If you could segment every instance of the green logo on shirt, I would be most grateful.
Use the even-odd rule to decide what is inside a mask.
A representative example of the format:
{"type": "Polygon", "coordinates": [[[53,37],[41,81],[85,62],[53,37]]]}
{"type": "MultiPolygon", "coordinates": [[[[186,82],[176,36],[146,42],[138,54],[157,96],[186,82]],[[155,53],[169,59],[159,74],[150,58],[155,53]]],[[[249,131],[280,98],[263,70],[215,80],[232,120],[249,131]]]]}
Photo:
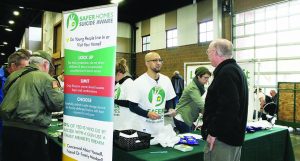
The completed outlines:
{"type": "MultiPolygon", "coordinates": [[[[114,116],[120,116],[120,106],[116,104],[114,104],[114,116]]],[[[119,87],[115,89],[115,92],[114,99],[118,100],[120,98],[121,88],[119,87]]]]}
{"type": "Polygon", "coordinates": [[[156,107],[161,105],[164,102],[165,98],[165,90],[164,92],[163,88],[159,87],[153,87],[150,91],[148,95],[148,99],[150,103],[156,107]]]}
{"type": "Polygon", "coordinates": [[[119,86],[116,90],[115,88],[115,94],[114,99],[119,99],[120,97],[121,90],[119,86]]]}

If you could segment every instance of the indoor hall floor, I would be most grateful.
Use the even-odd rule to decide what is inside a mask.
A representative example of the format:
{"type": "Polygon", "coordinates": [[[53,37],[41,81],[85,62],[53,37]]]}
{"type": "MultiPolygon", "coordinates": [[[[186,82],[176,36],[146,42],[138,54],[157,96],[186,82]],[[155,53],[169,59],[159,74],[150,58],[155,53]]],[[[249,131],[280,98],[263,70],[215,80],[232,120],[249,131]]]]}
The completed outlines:
{"type": "Polygon", "coordinates": [[[290,136],[294,152],[295,157],[295,161],[300,161],[300,133],[299,129],[295,132],[290,132],[290,136]]]}

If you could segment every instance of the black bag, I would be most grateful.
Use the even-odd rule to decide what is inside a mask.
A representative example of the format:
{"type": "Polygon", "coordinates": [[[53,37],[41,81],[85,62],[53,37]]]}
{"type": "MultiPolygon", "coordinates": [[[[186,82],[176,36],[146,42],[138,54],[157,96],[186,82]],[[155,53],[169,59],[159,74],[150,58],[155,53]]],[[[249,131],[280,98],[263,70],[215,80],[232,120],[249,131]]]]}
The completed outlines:
{"type": "Polygon", "coordinates": [[[129,130],[124,130],[118,131],[120,130],[114,130],[113,136],[113,140],[114,144],[118,146],[118,147],[127,151],[132,151],[136,150],[145,149],[150,147],[150,143],[151,135],[147,133],[142,132],[131,129],[129,130]],[[138,137],[128,138],[127,138],[120,136],[120,132],[125,134],[127,135],[131,135],[137,132],[138,137]]]}

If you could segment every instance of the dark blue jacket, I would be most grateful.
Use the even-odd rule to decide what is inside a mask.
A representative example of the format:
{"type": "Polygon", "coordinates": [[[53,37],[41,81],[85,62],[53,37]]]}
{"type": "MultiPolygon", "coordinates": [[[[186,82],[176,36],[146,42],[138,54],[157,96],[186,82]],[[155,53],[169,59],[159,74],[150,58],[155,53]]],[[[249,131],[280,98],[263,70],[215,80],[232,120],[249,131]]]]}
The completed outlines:
{"type": "MultiPolygon", "coordinates": [[[[4,86],[6,80],[5,71],[4,67],[1,67],[0,70],[0,104],[2,103],[4,96],[3,90],[2,90],[4,86]]],[[[0,134],[2,134],[2,120],[0,117],[0,134]]]]}
{"type": "Polygon", "coordinates": [[[0,105],[2,101],[4,96],[2,89],[3,89],[6,78],[5,75],[5,71],[4,67],[1,67],[0,70],[0,105]]]}

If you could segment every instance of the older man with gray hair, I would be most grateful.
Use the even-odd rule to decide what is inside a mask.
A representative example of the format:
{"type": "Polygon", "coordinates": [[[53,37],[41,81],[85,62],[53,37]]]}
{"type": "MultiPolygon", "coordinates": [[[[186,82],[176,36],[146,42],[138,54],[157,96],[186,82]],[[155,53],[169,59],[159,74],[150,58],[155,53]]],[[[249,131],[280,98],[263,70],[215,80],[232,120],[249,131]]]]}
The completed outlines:
{"type": "Polygon", "coordinates": [[[211,42],[207,50],[208,58],[213,66],[216,67],[213,73],[214,79],[209,87],[205,102],[203,121],[203,125],[201,128],[202,137],[207,141],[204,152],[204,161],[240,161],[241,149],[244,140],[248,108],[248,91],[247,80],[241,68],[232,57],[233,46],[231,42],[225,39],[218,39],[211,42]]]}
{"type": "Polygon", "coordinates": [[[3,124],[4,128],[3,133],[3,161],[18,161],[23,160],[38,161],[48,161],[49,159],[47,140],[47,129],[51,121],[51,112],[57,112],[62,110],[64,101],[64,97],[63,93],[60,89],[57,81],[48,74],[51,64],[51,55],[43,51],[38,51],[33,53],[29,60],[30,61],[30,65],[24,68],[14,72],[9,76],[4,86],[5,96],[1,106],[1,112],[3,120],[3,124]]]}

